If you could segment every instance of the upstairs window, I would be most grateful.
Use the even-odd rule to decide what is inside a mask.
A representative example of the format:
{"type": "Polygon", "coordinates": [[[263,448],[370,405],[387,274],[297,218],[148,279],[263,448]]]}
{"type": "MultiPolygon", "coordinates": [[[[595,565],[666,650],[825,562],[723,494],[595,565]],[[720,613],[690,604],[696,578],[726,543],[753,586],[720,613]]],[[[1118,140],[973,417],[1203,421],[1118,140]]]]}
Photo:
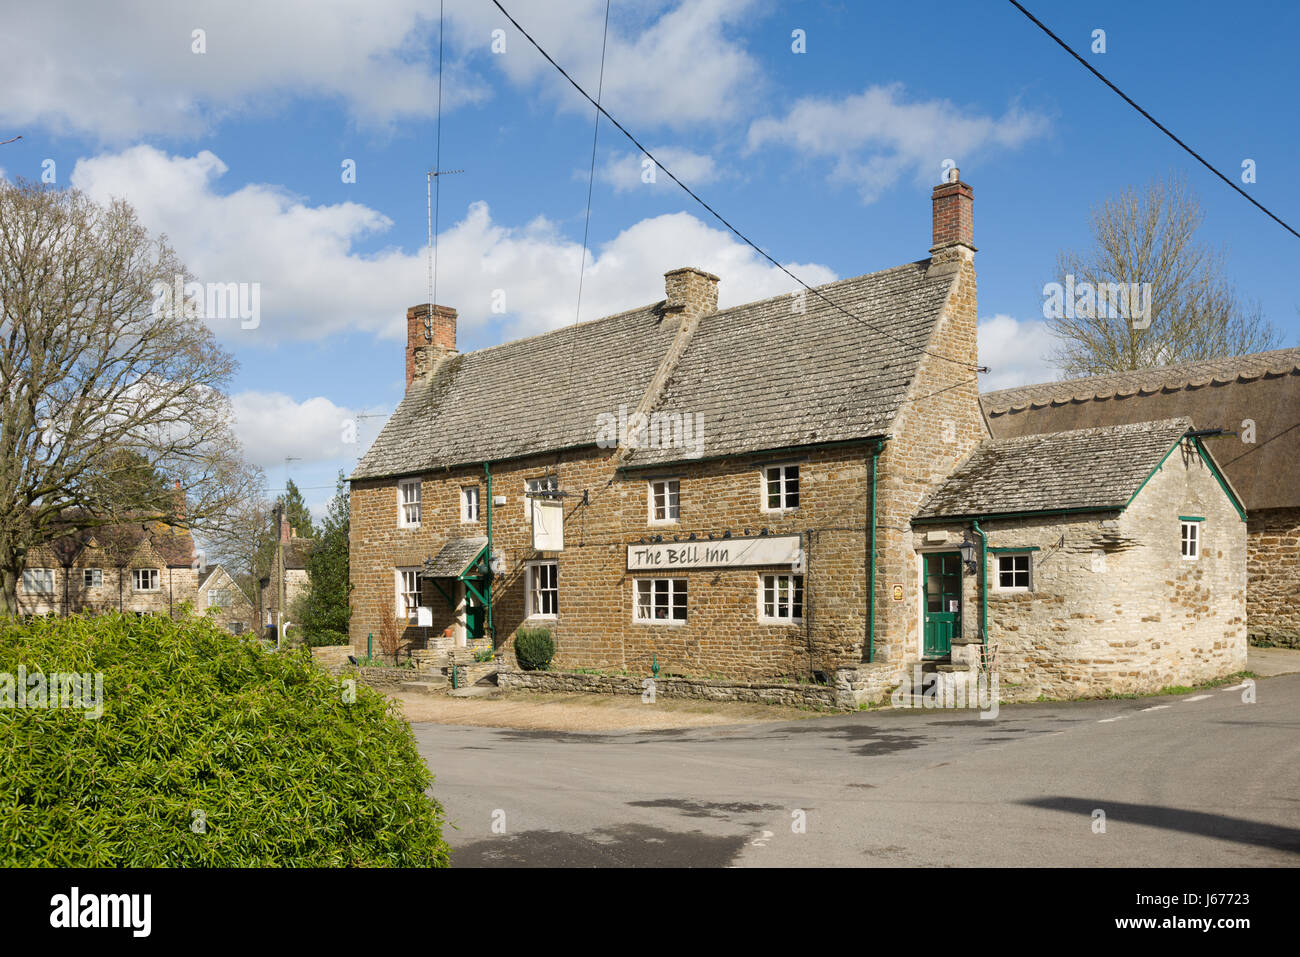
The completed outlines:
{"type": "Polygon", "coordinates": [[[533,501],[529,494],[543,492],[558,492],[558,480],[556,476],[546,476],[541,478],[526,480],[526,491],[524,499],[524,518],[527,525],[531,527],[533,513],[532,509],[533,501]]]}
{"type": "Polygon", "coordinates": [[[418,527],[421,523],[421,483],[419,479],[400,481],[398,485],[398,494],[399,508],[398,521],[399,527],[418,527]]]}
{"type": "Polygon", "coordinates": [[[796,465],[767,466],[763,471],[763,501],[762,510],[772,512],[789,510],[798,508],[800,503],[800,467],[796,465]]]}
{"type": "Polygon", "coordinates": [[[461,487],[461,521],[465,523],[479,522],[479,486],[461,487]]]}
{"type": "Polygon", "coordinates": [[[649,520],[651,524],[679,522],[679,480],[670,480],[657,480],[649,482],[649,520]]]}
{"type": "Polygon", "coordinates": [[[88,588],[95,587],[102,587],[103,583],[103,574],[102,569],[94,568],[87,568],[83,570],[83,585],[88,588]]]}
{"type": "Polygon", "coordinates": [[[52,594],[54,590],[54,568],[30,568],[23,570],[22,577],[23,588],[26,592],[34,594],[52,594]]]}
{"type": "Polygon", "coordinates": [[[160,569],[134,569],[132,573],[133,579],[133,589],[137,591],[157,591],[160,587],[160,569]]]}
{"type": "Polygon", "coordinates": [[[1180,524],[1180,541],[1181,557],[1185,560],[1195,561],[1199,559],[1200,549],[1200,535],[1202,519],[1181,519],[1180,524]]]}
{"type": "Polygon", "coordinates": [[[208,603],[209,607],[222,608],[228,608],[232,603],[232,596],[230,590],[226,588],[214,588],[209,590],[208,595],[208,603]]]}

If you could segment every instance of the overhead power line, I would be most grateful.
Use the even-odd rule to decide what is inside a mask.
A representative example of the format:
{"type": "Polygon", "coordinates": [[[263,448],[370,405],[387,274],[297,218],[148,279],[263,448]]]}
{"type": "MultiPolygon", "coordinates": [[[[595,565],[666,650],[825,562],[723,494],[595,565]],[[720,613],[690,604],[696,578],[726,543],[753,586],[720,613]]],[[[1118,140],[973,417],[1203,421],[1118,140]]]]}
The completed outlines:
{"type": "MultiPolygon", "coordinates": [[[[602,115],[677,185],[745,244],[803,288],[842,314],[878,334],[910,348],[911,344],[905,340],[869,323],[843,307],[793,273],[740,231],[680,179],[651,152],[576,81],[522,26],[504,7],[499,0],[491,0],[494,4],[511,23],[550,64],[602,115]]],[[[984,372],[988,369],[921,348],[918,352],[979,372],[984,372]]]]}
{"type": "Polygon", "coordinates": [[[1252,197],[1229,177],[1220,171],[1126,94],[1016,0],[1008,1],[1081,64],[1147,120],[1211,172],[1262,212],[1299,239],[1300,233],[1252,197]]]}

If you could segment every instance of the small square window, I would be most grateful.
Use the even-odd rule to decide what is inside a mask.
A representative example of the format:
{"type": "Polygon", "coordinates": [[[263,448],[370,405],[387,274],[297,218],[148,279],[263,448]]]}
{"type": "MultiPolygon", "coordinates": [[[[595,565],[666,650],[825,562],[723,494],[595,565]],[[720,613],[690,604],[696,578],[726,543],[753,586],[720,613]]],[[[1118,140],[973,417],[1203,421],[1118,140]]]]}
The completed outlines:
{"type": "Polygon", "coordinates": [[[479,522],[479,486],[461,487],[461,521],[465,523],[479,522]]]}
{"type": "Polygon", "coordinates": [[[796,465],[767,466],[763,471],[763,488],[762,511],[784,511],[798,508],[800,503],[800,467],[796,465]]]}
{"type": "Polygon", "coordinates": [[[1031,591],[1031,555],[1027,553],[997,555],[997,589],[1004,591],[1031,591]]]}
{"type": "Polygon", "coordinates": [[[94,568],[87,568],[83,570],[83,586],[87,588],[98,587],[102,587],[103,583],[103,574],[102,569],[94,568]]]}
{"type": "Polygon", "coordinates": [[[680,485],[679,480],[657,480],[649,482],[649,523],[654,524],[678,522],[680,517],[679,493],[680,485]]]}
{"type": "Polygon", "coordinates": [[[1181,521],[1180,541],[1181,557],[1185,560],[1190,560],[1194,561],[1199,559],[1201,521],[1181,521]]]}

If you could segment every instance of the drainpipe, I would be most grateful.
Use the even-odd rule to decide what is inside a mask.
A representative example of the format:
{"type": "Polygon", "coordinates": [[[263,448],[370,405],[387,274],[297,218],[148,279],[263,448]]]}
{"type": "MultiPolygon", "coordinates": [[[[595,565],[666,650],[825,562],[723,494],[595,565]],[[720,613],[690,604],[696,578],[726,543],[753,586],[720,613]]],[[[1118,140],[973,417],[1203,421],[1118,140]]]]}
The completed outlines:
{"type": "Polygon", "coordinates": [[[492,479],[489,462],[484,462],[484,468],[486,480],[487,508],[486,524],[487,528],[487,554],[489,564],[485,596],[486,601],[487,629],[495,651],[496,638],[492,612],[492,579],[493,575],[491,564],[493,554],[492,523],[493,498],[492,487],[492,479]]]}
{"type": "Polygon", "coordinates": [[[980,628],[985,660],[987,666],[988,633],[987,622],[987,593],[988,589],[987,576],[987,534],[980,528],[978,520],[972,520],[972,528],[981,538],[980,565],[980,601],[981,611],[980,628]]]}
{"type": "Polygon", "coordinates": [[[876,606],[876,536],[877,514],[877,463],[884,442],[883,438],[874,445],[871,458],[870,503],[869,510],[868,597],[869,613],[868,617],[867,654],[866,660],[869,664],[874,661],[875,616],[876,606]]]}

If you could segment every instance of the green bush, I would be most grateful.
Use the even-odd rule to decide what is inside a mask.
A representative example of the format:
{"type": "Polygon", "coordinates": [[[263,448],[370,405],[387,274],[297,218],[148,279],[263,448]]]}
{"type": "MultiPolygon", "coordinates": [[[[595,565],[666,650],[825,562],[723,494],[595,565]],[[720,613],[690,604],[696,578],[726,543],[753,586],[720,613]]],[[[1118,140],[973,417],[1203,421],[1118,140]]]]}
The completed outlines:
{"type": "Polygon", "coordinates": [[[545,628],[526,627],[518,630],[515,637],[515,655],[521,668],[525,670],[547,670],[554,655],[555,647],[550,631],[545,628]]]}
{"type": "Polygon", "coordinates": [[[17,671],[102,673],[102,717],[88,720],[83,709],[0,707],[0,866],[446,866],[450,852],[441,836],[442,808],[425,793],[432,780],[408,727],[379,693],[357,684],[353,703],[346,702],[349,687],[311,663],[308,651],[270,652],[248,636],[234,636],[203,618],[135,618],[115,614],[22,622],[0,618],[0,696],[15,699],[17,671]]]}
{"type": "Polygon", "coordinates": [[[347,634],[329,630],[314,632],[307,631],[307,641],[310,646],[315,647],[346,645],[351,643],[347,634]]]}

